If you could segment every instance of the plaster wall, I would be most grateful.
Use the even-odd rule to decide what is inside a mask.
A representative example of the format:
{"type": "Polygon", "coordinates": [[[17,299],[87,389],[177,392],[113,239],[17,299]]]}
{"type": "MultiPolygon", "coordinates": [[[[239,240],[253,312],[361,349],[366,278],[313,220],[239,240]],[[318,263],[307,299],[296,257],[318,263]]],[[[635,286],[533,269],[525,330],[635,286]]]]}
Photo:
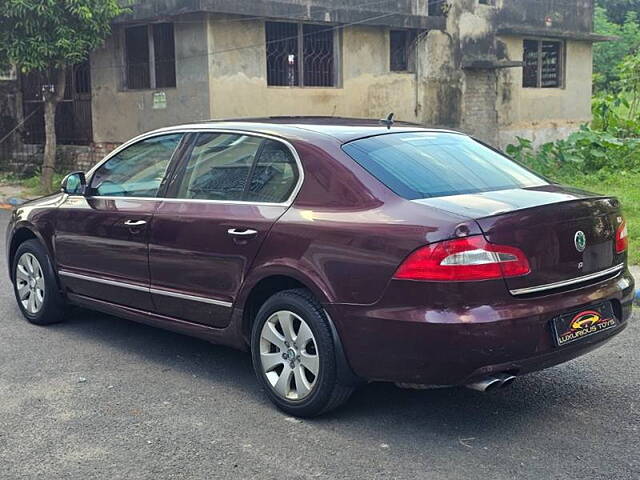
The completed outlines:
{"type": "Polygon", "coordinates": [[[216,15],[209,18],[209,37],[213,52],[209,65],[210,82],[210,106],[213,118],[231,118],[251,116],[304,115],[320,115],[380,118],[394,111],[398,120],[416,121],[416,75],[412,73],[398,73],[389,71],[389,31],[383,27],[349,27],[338,30],[337,40],[342,43],[338,86],[330,88],[316,88],[280,87],[267,85],[265,41],[265,25],[263,21],[226,18],[216,15]]]}
{"type": "Polygon", "coordinates": [[[207,20],[201,15],[176,17],[174,25],[176,64],[176,88],[129,90],[125,89],[124,50],[124,34],[122,26],[116,26],[102,48],[91,54],[92,97],[92,110],[94,137],[95,143],[114,142],[122,142],[140,133],[166,126],[211,118],[209,99],[207,20]],[[153,96],[155,92],[164,92],[166,96],[166,109],[153,109],[153,96]]]}
{"type": "MultiPolygon", "coordinates": [[[[519,68],[506,69],[501,72],[498,87],[498,102],[497,106],[499,127],[499,144],[503,146],[514,142],[516,135],[532,139],[535,145],[565,137],[581,125],[591,120],[592,66],[592,46],[590,42],[566,40],[565,57],[564,86],[560,88],[522,88],[523,69],[519,68]]],[[[506,47],[510,59],[518,60],[523,58],[523,37],[510,36],[500,38],[506,47]]]]}

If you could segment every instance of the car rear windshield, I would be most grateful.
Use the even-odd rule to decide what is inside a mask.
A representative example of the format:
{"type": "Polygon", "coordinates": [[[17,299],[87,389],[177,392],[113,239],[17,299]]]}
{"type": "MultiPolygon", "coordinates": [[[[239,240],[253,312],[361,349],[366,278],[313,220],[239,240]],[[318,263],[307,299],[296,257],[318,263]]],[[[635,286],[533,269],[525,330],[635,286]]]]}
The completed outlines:
{"type": "Polygon", "coordinates": [[[547,185],[547,181],[499,153],[464,135],[449,133],[427,132],[395,133],[371,137],[353,141],[343,145],[343,150],[370,173],[398,195],[411,200],[415,199],[446,196],[547,185]]]}

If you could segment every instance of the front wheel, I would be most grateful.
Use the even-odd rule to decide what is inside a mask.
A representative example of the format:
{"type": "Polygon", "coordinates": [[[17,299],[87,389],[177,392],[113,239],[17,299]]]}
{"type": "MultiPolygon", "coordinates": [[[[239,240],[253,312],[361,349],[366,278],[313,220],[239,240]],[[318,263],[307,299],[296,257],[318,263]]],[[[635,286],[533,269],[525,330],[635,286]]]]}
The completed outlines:
{"type": "Polygon", "coordinates": [[[329,323],[322,307],[307,290],[297,289],[279,292],[267,300],[258,312],[252,330],[252,355],[253,363],[258,379],[265,389],[272,402],[282,410],[294,416],[307,417],[319,415],[337,407],[348,399],[354,388],[338,384],[337,373],[336,351],[329,323]]]}
{"type": "Polygon", "coordinates": [[[64,301],[58,287],[50,260],[45,249],[37,240],[27,240],[19,246],[14,257],[12,270],[13,276],[14,291],[19,308],[26,319],[33,324],[46,325],[59,322],[63,319],[64,309],[64,301]]]}

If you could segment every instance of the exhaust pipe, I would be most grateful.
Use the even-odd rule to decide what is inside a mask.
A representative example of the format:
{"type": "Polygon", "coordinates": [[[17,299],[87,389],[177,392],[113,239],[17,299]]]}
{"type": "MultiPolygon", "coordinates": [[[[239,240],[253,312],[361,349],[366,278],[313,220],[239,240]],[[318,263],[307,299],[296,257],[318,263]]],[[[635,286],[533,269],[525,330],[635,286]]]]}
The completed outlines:
{"type": "Polygon", "coordinates": [[[495,376],[491,376],[476,382],[466,385],[466,387],[477,391],[483,392],[487,392],[491,391],[508,386],[517,378],[513,375],[507,374],[500,374],[495,376]]]}
{"type": "Polygon", "coordinates": [[[502,380],[497,377],[488,377],[477,382],[476,382],[465,385],[469,388],[477,391],[484,392],[492,391],[498,388],[502,385],[502,380]]]}
{"type": "Polygon", "coordinates": [[[504,388],[509,386],[515,381],[516,377],[516,376],[508,374],[504,374],[498,377],[502,380],[502,382],[500,386],[500,388],[504,388]]]}

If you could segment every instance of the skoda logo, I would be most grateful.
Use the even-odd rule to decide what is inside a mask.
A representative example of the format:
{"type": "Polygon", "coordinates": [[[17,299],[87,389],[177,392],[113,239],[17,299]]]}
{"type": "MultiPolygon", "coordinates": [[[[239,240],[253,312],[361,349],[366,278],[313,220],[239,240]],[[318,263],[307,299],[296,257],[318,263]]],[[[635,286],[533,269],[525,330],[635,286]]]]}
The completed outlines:
{"type": "Polygon", "coordinates": [[[584,232],[582,231],[577,231],[575,235],[574,240],[575,246],[578,252],[582,252],[585,250],[586,246],[586,236],[584,232]]]}

